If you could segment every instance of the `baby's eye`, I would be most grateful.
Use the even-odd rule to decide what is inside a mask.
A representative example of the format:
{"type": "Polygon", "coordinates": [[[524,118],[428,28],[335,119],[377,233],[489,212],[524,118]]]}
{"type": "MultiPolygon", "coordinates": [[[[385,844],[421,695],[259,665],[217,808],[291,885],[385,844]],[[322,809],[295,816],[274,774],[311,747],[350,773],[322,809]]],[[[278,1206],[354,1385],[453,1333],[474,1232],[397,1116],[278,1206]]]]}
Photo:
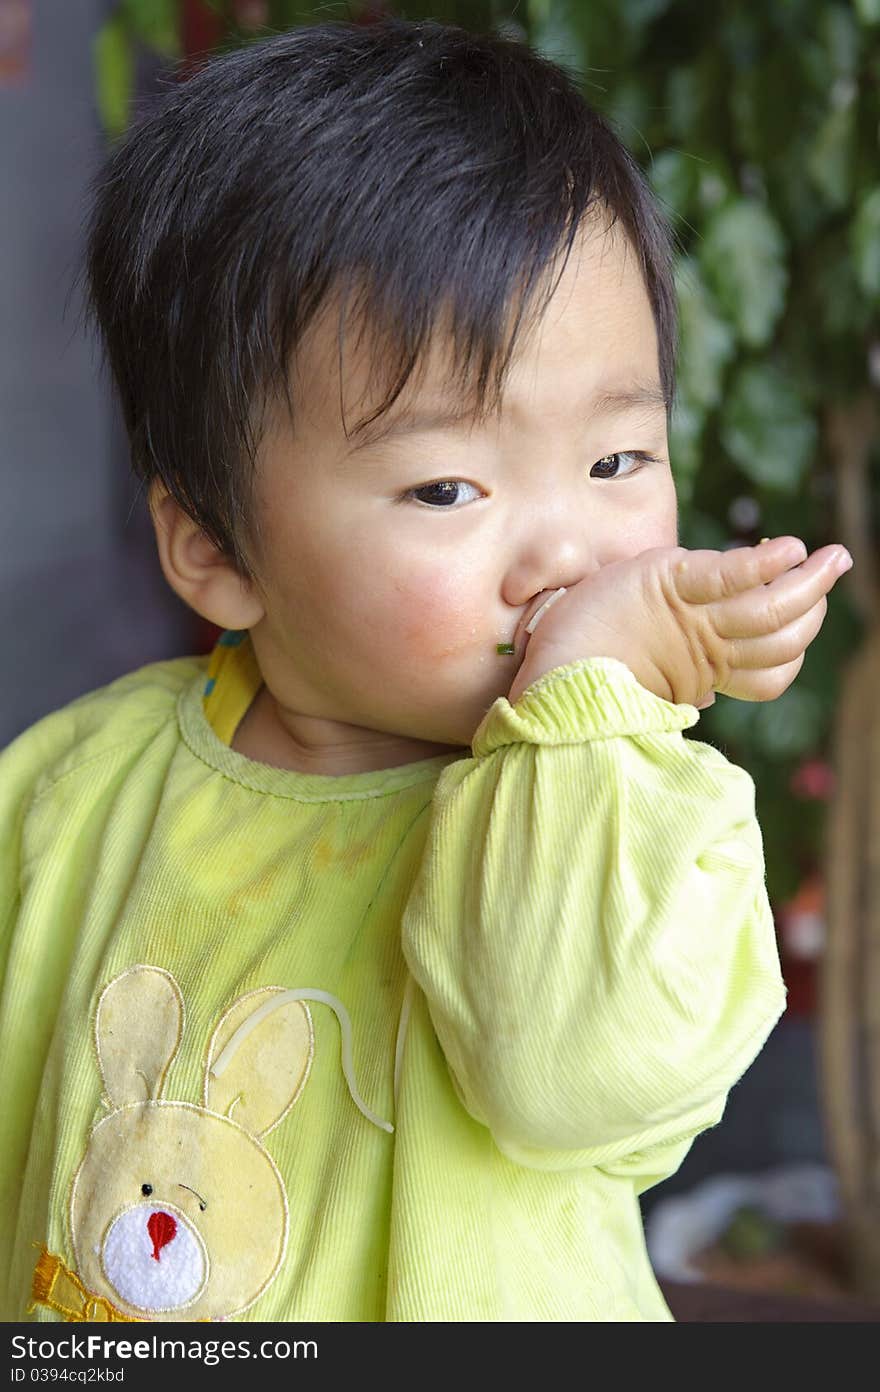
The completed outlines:
{"type": "Polygon", "coordinates": [[[635,468],[629,468],[625,475],[611,474],[604,472],[594,476],[591,469],[591,476],[605,479],[628,476],[637,472],[643,464],[659,462],[655,457],[642,451],[626,451],[624,452],[617,452],[604,456],[592,466],[593,470],[598,469],[607,469],[613,466],[614,461],[627,459],[639,461],[635,468]]]}
{"type": "MultiPolygon", "coordinates": [[[[611,453],[604,456],[592,466],[591,477],[609,480],[630,476],[638,472],[645,464],[660,463],[657,458],[643,451],[636,450],[611,453]],[[621,474],[619,461],[632,461],[621,474]]],[[[403,500],[411,498],[433,509],[454,507],[460,500],[459,490],[463,488],[479,493],[475,485],[456,479],[446,479],[423,485],[410,490],[403,496],[403,500]]]]}
{"type": "Polygon", "coordinates": [[[459,488],[472,489],[475,493],[479,493],[475,486],[462,480],[451,479],[438,481],[409,490],[404,498],[414,498],[425,505],[433,508],[450,507],[458,500],[456,496],[459,488]],[[418,495],[428,495],[424,500],[418,495]]]}

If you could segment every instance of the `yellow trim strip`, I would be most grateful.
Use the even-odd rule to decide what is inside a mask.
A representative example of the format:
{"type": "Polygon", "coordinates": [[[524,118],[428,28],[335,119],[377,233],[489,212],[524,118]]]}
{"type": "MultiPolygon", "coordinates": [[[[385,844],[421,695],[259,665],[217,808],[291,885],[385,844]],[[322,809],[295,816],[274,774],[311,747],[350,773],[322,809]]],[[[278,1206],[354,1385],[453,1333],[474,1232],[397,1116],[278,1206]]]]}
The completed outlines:
{"type": "Polygon", "coordinates": [[[225,744],[230,747],[238,726],[249,708],[263,681],[248,632],[241,633],[225,632],[218,641],[211,655],[207,673],[203,701],[206,718],[217,736],[225,744]]]}

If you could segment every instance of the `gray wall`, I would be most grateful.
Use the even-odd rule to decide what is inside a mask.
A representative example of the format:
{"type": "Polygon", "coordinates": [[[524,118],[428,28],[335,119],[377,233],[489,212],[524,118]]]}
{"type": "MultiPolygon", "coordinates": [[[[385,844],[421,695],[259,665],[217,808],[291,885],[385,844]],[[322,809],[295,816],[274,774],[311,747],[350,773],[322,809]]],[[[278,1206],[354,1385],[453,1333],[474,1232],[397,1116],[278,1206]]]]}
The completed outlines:
{"type": "Polygon", "coordinates": [[[106,9],[105,0],[35,0],[29,77],[17,86],[0,86],[0,628],[3,638],[0,746],[45,713],[143,663],[190,650],[193,628],[185,609],[168,588],[159,568],[146,509],[130,477],[126,442],[108,385],[99,369],[98,351],[81,325],[81,302],[74,286],[81,255],[86,186],[105,148],[94,105],[91,41],[106,9]]]}

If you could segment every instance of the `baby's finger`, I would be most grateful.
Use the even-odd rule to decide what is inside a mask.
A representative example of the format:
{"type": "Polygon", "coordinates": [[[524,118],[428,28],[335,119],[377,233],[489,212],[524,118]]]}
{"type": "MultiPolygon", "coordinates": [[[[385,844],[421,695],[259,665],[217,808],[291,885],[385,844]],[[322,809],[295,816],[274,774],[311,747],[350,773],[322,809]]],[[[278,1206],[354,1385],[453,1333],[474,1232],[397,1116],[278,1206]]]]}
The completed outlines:
{"type": "Polygon", "coordinates": [[[776,699],[790,686],[798,674],[804,662],[804,654],[794,661],[774,668],[730,673],[724,685],[716,688],[720,693],[740,700],[756,702],[764,702],[776,699]]]}
{"type": "Polygon", "coordinates": [[[713,604],[771,582],[786,570],[803,562],[807,556],[807,549],[797,537],[780,537],[754,547],[736,547],[724,552],[705,550],[686,551],[672,566],[673,579],[678,596],[683,601],[698,604],[713,604]]]}
{"type": "Polygon", "coordinates": [[[737,594],[712,606],[711,623],[716,633],[725,640],[742,639],[780,632],[812,612],[844,572],[837,561],[841,548],[834,544],[817,551],[802,563],[784,571],[770,582],[744,593],[737,594]]]}
{"type": "Polygon", "coordinates": [[[753,671],[759,669],[771,670],[795,662],[819,633],[827,612],[827,600],[824,596],[805,614],[778,630],[727,642],[725,656],[730,669],[753,671]]]}

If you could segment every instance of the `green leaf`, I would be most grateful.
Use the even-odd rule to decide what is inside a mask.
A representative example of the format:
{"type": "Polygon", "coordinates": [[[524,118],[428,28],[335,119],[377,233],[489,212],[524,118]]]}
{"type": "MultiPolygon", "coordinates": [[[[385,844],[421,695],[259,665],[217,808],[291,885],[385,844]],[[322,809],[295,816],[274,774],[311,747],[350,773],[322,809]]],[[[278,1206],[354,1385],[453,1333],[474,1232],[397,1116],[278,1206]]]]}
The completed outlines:
{"type": "MultiPolygon", "coordinates": [[[[729,147],[729,129],[728,92],[730,76],[727,60],[718,45],[710,40],[696,50],[698,57],[690,64],[673,68],[669,73],[662,96],[667,122],[666,138],[668,143],[679,142],[686,148],[700,155],[726,155],[729,147]]],[[[684,32],[674,56],[691,46],[684,32]]]]}
{"type": "Polygon", "coordinates": [[[841,209],[849,202],[852,195],[854,153],[855,149],[855,108],[852,103],[829,110],[813,142],[807,160],[807,172],[814,187],[820,192],[828,206],[834,209],[841,209]]]}
{"type": "Polygon", "coordinates": [[[795,494],[802,486],[817,443],[817,427],[787,375],[773,361],[745,363],[736,373],[723,405],[719,430],[723,446],[745,475],[756,484],[784,493],[795,494]]]}
{"type": "Polygon", "coordinates": [[[827,104],[829,91],[836,75],[832,67],[831,56],[823,45],[813,38],[805,36],[804,41],[798,44],[796,51],[800,70],[803,76],[803,86],[802,101],[809,95],[819,98],[823,107],[827,104]]]}
{"type": "Polygon", "coordinates": [[[581,41],[574,27],[566,0],[530,0],[531,32],[531,45],[542,54],[568,71],[581,72],[584,60],[581,41]]]}
{"type": "Polygon", "coordinates": [[[752,347],[762,347],[769,341],[783,309],[788,280],[785,240],[777,222],[765,206],[751,200],[741,199],[727,204],[708,219],[700,259],[706,280],[716,296],[724,316],[735,326],[742,341],[752,347]]]}
{"type": "Polygon", "coordinates": [[[820,743],[825,723],[825,719],[821,701],[805,685],[798,685],[797,676],[792,685],[774,700],[760,703],[752,729],[756,746],[767,755],[777,759],[802,755],[813,751],[820,743]]]}
{"type": "Polygon", "coordinates": [[[836,75],[849,76],[853,75],[858,65],[861,36],[850,7],[838,4],[823,4],[818,7],[819,17],[819,29],[836,75]]]}
{"type": "Polygon", "coordinates": [[[815,23],[816,0],[782,0],[766,10],[766,19],[772,32],[782,37],[794,45],[802,44],[808,31],[815,23]]]}
{"type": "MultiPolygon", "coordinates": [[[[793,493],[786,494],[768,489],[761,490],[759,495],[762,514],[761,534],[769,536],[792,535],[807,540],[813,536],[817,527],[817,507],[815,498],[810,494],[809,482],[805,482],[803,486],[793,493]]],[[[820,515],[819,525],[827,529],[827,522],[823,522],[820,515]]]]}
{"type": "Polygon", "coordinates": [[[801,46],[778,44],[746,67],[738,66],[733,72],[729,98],[732,120],[731,135],[738,154],[764,167],[778,150],[789,154],[790,144],[799,134],[804,118],[804,100],[792,101],[792,91],[803,89],[801,46]]]}
{"type": "Polygon", "coordinates": [[[670,7],[671,0],[617,0],[618,7],[622,12],[626,25],[638,28],[651,22],[670,7]]]}
{"type": "Polygon", "coordinates": [[[121,0],[120,8],[128,21],[131,32],[151,49],[165,57],[176,58],[181,55],[181,44],[179,28],[177,0],[121,0]]]}
{"type": "Polygon", "coordinates": [[[617,0],[593,0],[586,4],[581,0],[556,0],[564,9],[577,40],[583,65],[611,74],[615,82],[632,67],[634,54],[638,47],[639,31],[627,23],[617,0]]]}
{"type": "MultiPolygon", "coordinates": [[[[826,335],[840,338],[851,343],[867,328],[871,315],[871,291],[860,283],[859,257],[863,254],[867,259],[866,271],[870,276],[870,258],[880,254],[880,249],[870,241],[870,225],[864,229],[866,245],[856,246],[856,219],[847,230],[848,236],[840,229],[835,229],[815,240],[804,255],[801,284],[805,293],[806,304],[798,307],[798,318],[802,323],[805,318],[826,335]]],[[[835,345],[836,362],[823,364],[822,390],[827,396],[830,383],[829,368],[840,366],[840,345],[835,345]]]]}
{"type": "Polygon", "coordinates": [[[723,550],[730,540],[728,530],[715,517],[696,508],[692,508],[683,522],[680,531],[680,544],[688,549],[698,549],[723,550]]]}
{"type": "Polygon", "coordinates": [[[880,0],[854,0],[854,7],[860,23],[866,26],[871,26],[880,23],[880,0]]]}
{"type": "Polygon", "coordinates": [[[864,194],[860,200],[850,230],[850,243],[853,261],[859,285],[866,294],[875,298],[880,297],[880,184],[864,194]]]}
{"type": "Polygon", "coordinates": [[[721,317],[700,275],[699,263],[692,258],[681,258],[676,267],[676,285],[678,296],[681,344],[678,371],[678,385],[689,400],[707,410],[716,407],[720,401],[724,369],[735,353],[735,336],[730,326],[721,317]]]}
{"type": "Polygon", "coordinates": [[[629,151],[641,162],[651,154],[645,134],[651,118],[652,108],[646,84],[638,79],[626,79],[616,82],[608,95],[601,103],[602,110],[629,151]]]}
{"type": "Polygon", "coordinates": [[[93,39],[93,56],[96,84],[96,101],[100,119],[109,138],[114,140],[126,130],[134,84],[134,57],[131,39],[124,17],[118,12],[103,24],[93,39]]]}
{"type": "Polygon", "coordinates": [[[682,506],[687,506],[691,500],[702,460],[702,438],[706,418],[705,411],[696,403],[688,400],[683,390],[677,390],[669,430],[670,463],[679,502],[682,506]]]}
{"type": "Polygon", "coordinates": [[[653,158],[646,172],[656,195],[675,213],[684,218],[691,210],[697,198],[700,165],[695,157],[679,150],[668,149],[662,151],[653,158]]]}
{"type": "Polygon", "coordinates": [[[699,127],[704,95],[699,72],[694,67],[677,67],[669,75],[666,86],[666,103],[670,132],[676,138],[688,142],[692,132],[699,127]]]}
{"type": "Polygon", "coordinates": [[[705,161],[700,170],[698,182],[698,200],[701,211],[705,214],[720,208],[732,198],[737,196],[737,190],[728,170],[718,158],[713,161],[705,161]]]}
{"type": "Polygon", "coordinates": [[[804,177],[804,170],[809,154],[808,139],[798,134],[767,160],[764,170],[767,176],[768,200],[780,222],[790,234],[796,247],[813,244],[819,230],[829,219],[829,208],[816,194],[808,179],[804,177]]]}
{"type": "MultiPolygon", "coordinates": [[[[719,695],[715,703],[706,714],[710,717],[713,736],[720,742],[725,744],[729,743],[740,749],[748,748],[753,742],[753,731],[758,708],[756,703],[745,702],[735,698],[719,695]]],[[[707,549],[721,549],[711,543],[707,549]]]]}
{"type": "Polygon", "coordinates": [[[759,59],[763,35],[763,24],[760,18],[747,9],[733,9],[727,13],[720,27],[720,41],[734,68],[739,70],[753,68],[759,59]]]}

